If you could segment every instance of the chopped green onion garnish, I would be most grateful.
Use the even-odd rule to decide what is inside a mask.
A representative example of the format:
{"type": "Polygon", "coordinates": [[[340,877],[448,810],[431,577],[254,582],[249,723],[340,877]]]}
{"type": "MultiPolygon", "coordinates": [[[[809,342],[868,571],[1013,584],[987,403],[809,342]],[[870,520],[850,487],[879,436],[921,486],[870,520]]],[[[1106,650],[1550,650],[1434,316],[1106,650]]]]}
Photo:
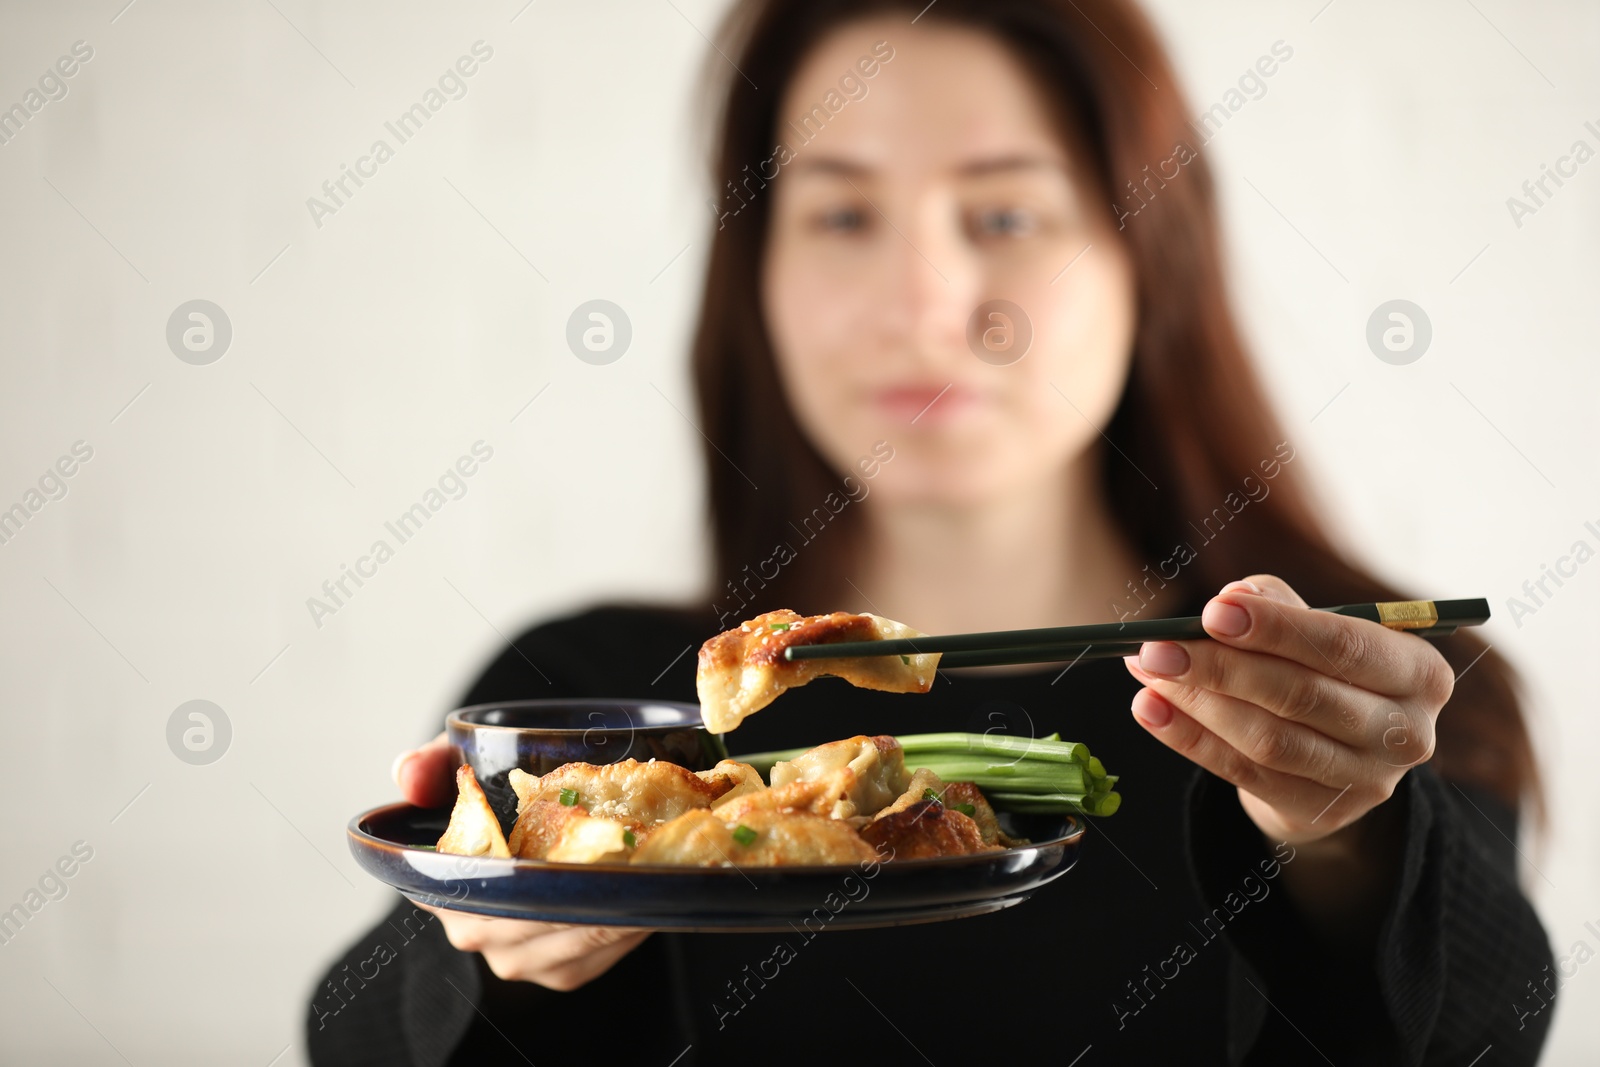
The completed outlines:
{"type": "Polygon", "coordinates": [[[743,846],[751,845],[757,838],[757,831],[743,824],[739,824],[732,832],[733,841],[743,846]]]}
{"type": "Polygon", "coordinates": [[[630,848],[636,846],[636,837],[632,830],[625,829],[623,835],[623,839],[626,846],[630,848]]]}
{"type": "Polygon", "coordinates": [[[573,806],[577,804],[579,795],[577,791],[573,789],[562,789],[559,795],[559,802],[565,806],[573,806]]]}
{"type": "Polygon", "coordinates": [[[930,787],[925,789],[921,799],[928,800],[939,801],[940,797],[936,791],[930,787]]]}
{"type": "Polygon", "coordinates": [[[769,628],[771,631],[778,632],[790,630],[790,623],[772,623],[769,628]]]}
{"type": "Polygon", "coordinates": [[[976,810],[975,805],[971,803],[962,803],[955,806],[953,809],[969,817],[975,816],[976,810]]]}
{"type": "Polygon", "coordinates": [[[910,660],[909,656],[902,654],[900,657],[904,665],[910,665],[910,660]]]}

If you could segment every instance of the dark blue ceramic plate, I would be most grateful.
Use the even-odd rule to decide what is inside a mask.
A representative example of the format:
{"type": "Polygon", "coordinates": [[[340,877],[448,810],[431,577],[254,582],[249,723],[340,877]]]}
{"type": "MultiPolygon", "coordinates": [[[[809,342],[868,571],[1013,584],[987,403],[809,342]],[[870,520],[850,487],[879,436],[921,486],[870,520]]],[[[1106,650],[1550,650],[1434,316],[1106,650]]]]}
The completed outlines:
{"type": "Polygon", "coordinates": [[[1006,832],[1034,843],[997,852],[866,865],[721,868],[569,864],[440,854],[417,845],[431,845],[444,832],[450,809],[420,809],[408,804],[390,804],[354,818],[347,829],[351,851],[362,868],[417,902],[499,917],[560,922],[705,931],[747,931],[874,927],[946,920],[995,911],[1021,902],[1039,887],[1065,873],[1075,863],[1084,825],[1069,816],[1000,816],[1006,832]]]}

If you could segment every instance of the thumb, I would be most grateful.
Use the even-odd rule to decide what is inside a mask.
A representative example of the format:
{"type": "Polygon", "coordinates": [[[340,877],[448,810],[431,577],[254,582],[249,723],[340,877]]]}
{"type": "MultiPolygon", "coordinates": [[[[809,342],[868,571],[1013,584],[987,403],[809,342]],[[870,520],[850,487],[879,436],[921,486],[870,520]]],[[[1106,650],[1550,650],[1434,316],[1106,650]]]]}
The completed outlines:
{"type": "Polygon", "coordinates": [[[1310,607],[1289,584],[1277,576],[1269,574],[1255,574],[1242,581],[1229,583],[1221,592],[1237,590],[1257,593],[1271,600],[1289,607],[1305,608],[1310,607]]]}
{"type": "Polygon", "coordinates": [[[420,807],[441,807],[448,803],[454,795],[453,776],[455,759],[445,734],[441,733],[421,748],[400,753],[392,768],[392,775],[403,796],[407,801],[420,807]]]}

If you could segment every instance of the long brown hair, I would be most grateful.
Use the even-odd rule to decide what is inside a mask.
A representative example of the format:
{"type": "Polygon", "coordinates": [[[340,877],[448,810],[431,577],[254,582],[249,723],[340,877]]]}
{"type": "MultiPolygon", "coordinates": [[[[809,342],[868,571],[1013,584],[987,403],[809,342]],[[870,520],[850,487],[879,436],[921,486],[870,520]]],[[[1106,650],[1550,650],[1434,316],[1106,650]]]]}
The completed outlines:
{"type": "MultiPolygon", "coordinates": [[[[1191,598],[1251,573],[1277,573],[1313,605],[1407,598],[1344,556],[1325,533],[1299,467],[1282,464],[1284,437],[1249,359],[1226,296],[1212,175],[1195,139],[1171,63],[1148,20],[1129,0],[942,0],[919,17],[986,31],[1007,45],[1061,109],[1064,137],[1084,152],[1134,266],[1139,299],[1134,353],[1126,388],[1104,432],[1116,448],[1104,450],[1103,484],[1113,513],[1135,548],[1153,562],[1171,560],[1175,547],[1208,537],[1169,581],[1162,566],[1156,580],[1191,598]],[[1250,498],[1248,518],[1212,535],[1248,489],[1245,478],[1271,477],[1270,492],[1250,498]],[[1133,192],[1117,207],[1112,190],[1133,192]]],[[[824,35],[847,22],[886,12],[917,16],[922,0],[738,0],[719,31],[718,52],[708,56],[720,96],[711,174],[717,220],[693,350],[693,373],[705,442],[718,600],[749,593],[756,601],[742,617],[775,607],[832,611],[815,599],[833,586],[859,543],[859,508],[819,508],[831,493],[839,501],[844,477],[811,446],[785,399],[761,309],[760,280],[776,145],[792,135],[777,130],[777,107],[798,66],[824,35]],[[831,524],[790,560],[782,552],[813,514],[831,524]]],[[[1438,726],[1433,764],[1445,777],[1486,787],[1514,808],[1527,799],[1542,822],[1544,813],[1538,772],[1512,669],[1478,637],[1462,633],[1437,643],[1459,680],[1438,726]]],[[[1135,584],[1151,589],[1149,569],[1135,584]]]]}

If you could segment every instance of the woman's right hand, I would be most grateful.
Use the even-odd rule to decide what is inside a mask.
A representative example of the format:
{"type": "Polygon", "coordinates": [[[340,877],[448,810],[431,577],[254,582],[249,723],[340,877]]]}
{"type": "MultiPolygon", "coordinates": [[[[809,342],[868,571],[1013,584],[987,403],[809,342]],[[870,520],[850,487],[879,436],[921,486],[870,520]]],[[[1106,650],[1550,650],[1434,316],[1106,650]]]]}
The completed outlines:
{"type": "MultiPolygon", "coordinates": [[[[635,928],[564,924],[487,917],[464,912],[419,905],[439,917],[450,943],[459,950],[481,953],[492,972],[504,981],[529,981],[556,991],[573,991],[606,972],[654,931],[635,928]]],[[[406,801],[422,807],[441,807],[453,800],[453,759],[444,733],[421,748],[402,753],[394,762],[392,774],[406,801]]]]}

